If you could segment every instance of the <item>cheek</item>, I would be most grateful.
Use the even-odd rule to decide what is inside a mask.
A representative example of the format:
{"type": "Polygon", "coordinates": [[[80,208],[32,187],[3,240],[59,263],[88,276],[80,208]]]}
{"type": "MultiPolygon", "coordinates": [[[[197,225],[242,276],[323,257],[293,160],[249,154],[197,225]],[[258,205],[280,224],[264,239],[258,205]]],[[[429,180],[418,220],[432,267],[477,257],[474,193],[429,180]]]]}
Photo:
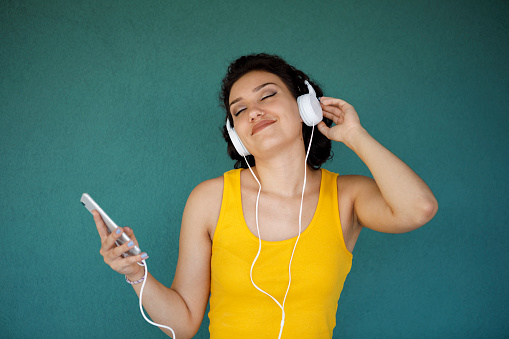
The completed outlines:
{"type": "Polygon", "coordinates": [[[251,128],[252,127],[250,123],[249,118],[244,112],[239,115],[239,116],[235,118],[234,123],[235,129],[238,135],[242,137],[247,134],[250,134],[251,128]]]}
{"type": "Polygon", "coordinates": [[[296,100],[292,100],[290,107],[295,116],[300,120],[301,118],[300,116],[298,104],[296,100]]]}
{"type": "Polygon", "coordinates": [[[300,123],[304,122],[303,121],[300,115],[299,108],[297,102],[296,102],[291,105],[290,109],[292,113],[292,118],[300,123]]]}
{"type": "Polygon", "coordinates": [[[301,117],[299,111],[297,103],[290,105],[286,107],[289,114],[285,115],[285,119],[281,122],[284,126],[283,130],[285,134],[293,138],[297,138],[302,136],[302,126],[303,122],[301,117]]]}

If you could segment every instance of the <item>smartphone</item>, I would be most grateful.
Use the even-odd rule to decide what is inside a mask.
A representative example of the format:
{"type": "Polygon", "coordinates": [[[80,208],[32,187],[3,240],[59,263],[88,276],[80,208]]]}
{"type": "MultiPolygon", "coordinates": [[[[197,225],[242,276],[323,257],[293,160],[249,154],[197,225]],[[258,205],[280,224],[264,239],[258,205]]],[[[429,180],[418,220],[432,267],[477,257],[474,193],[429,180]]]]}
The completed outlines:
{"type": "MultiPolygon", "coordinates": [[[[81,203],[86,207],[88,211],[92,213],[93,209],[99,212],[101,216],[107,227],[109,233],[113,232],[119,227],[115,223],[87,193],[84,193],[81,198],[81,203]]],[[[141,254],[140,249],[136,245],[128,251],[122,254],[124,257],[137,255],[141,254]]],[[[116,245],[119,246],[132,240],[124,233],[121,233],[123,234],[116,241],[116,245]]]]}

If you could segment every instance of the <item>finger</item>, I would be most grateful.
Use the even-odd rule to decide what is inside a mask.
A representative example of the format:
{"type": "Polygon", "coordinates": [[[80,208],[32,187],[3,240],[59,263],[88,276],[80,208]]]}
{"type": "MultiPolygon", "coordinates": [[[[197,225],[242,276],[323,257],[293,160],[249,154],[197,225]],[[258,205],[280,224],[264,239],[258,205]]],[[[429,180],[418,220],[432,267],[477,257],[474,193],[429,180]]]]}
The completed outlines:
{"type": "Polygon", "coordinates": [[[116,271],[127,275],[132,274],[136,272],[140,269],[140,265],[136,263],[140,263],[144,260],[148,259],[148,255],[146,253],[142,253],[142,254],[135,256],[127,256],[129,257],[119,259],[113,266],[116,271]]]}
{"type": "Polygon", "coordinates": [[[146,252],[144,252],[138,255],[129,255],[125,257],[120,255],[121,256],[115,257],[113,261],[112,259],[112,265],[110,266],[114,266],[116,270],[124,268],[135,263],[141,262],[146,259],[148,259],[148,256],[146,252]]]}
{"type": "Polygon", "coordinates": [[[111,250],[109,255],[111,259],[116,259],[114,258],[122,257],[122,254],[130,250],[135,247],[136,244],[135,244],[134,240],[130,239],[129,241],[111,250]]]}
{"type": "Polygon", "coordinates": [[[103,220],[98,211],[94,210],[92,212],[96,227],[101,239],[101,243],[103,243],[108,236],[107,226],[106,225],[103,220]]]}
{"type": "Polygon", "coordinates": [[[126,257],[124,261],[125,261],[126,265],[131,265],[140,262],[149,258],[146,252],[144,252],[139,255],[126,257]]]}
{"type": "Polygon", "coordinates": [[[139,246],[139,245],[133,230],[129,227],[125,226],[124,229],[124,233],[129,236],[130,239],[134,241],[135,245],[139,246]]]}
{"type": "Polygon", "coordinates": [[[340,99],[332,98],[327,98],[322,101],[322,110],[325,106],[329,111],[337,109],[345,113],[351,111],[355,111],[354,107],[345,101],[340,99]]]}
{"type": "Polygon", "coordinates": [[[340,111],[337,111],[331,112],[323,109],[322,111],[324,117],[329,119],[333,121],[336,125],[341,124],[344,120],[344,113],[340,111]]]}
{"type": "Polygon", "coordinates": [[[316,127],[325,137],[329,138],[328,136],[330,128],[322,121],[318,123],[316,127]]]}
{"type": "Polygon", "coordinates": [[[321,99],[321,103],[325,105],[331,105],[339,107],[350,106],[347,102],[341,99],[329,97],[322,97],[321,99]]]}
{"type": "Polygon", "coordinates": [[[339,114],[344,113],[344,110],[341,108],[337,106],[333,105],[328,105],[322,104],[322,111],[324,111],[324,110],[331,113],[339,115],[339,114]]]}
{"type": "Polygon", "coordinates": [[[118,227],[115,231],[108,235],[102,243],[101,249],[100,250],[100,254],[106,259],[104,260],[109,260],[113,259],[114,256],[115,258],[115,254],[111,254],[112,248],[113,250],[116,246],[116,240],[122,235],[123,231],[122,227],[118,227]]]}

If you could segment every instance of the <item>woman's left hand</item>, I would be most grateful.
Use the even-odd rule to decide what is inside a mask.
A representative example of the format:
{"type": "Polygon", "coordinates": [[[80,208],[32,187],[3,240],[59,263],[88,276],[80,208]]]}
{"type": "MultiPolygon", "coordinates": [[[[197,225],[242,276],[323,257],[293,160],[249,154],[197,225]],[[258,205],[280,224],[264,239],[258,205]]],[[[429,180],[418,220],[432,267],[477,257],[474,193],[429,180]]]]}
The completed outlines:
{"type": "Polygon", "coordinates": [[[323,121],[318,124],[317,127],[322,134],[331,140],[342,142],[348,145],[349,141],[353,135],[362,129],[358,115],[353,106],[349,104],[345,101],[340,99],[328,97],[321,97],[321,105],[324,117],[333,121],[335,125],[328,127],[326,125],[323,121]]]}

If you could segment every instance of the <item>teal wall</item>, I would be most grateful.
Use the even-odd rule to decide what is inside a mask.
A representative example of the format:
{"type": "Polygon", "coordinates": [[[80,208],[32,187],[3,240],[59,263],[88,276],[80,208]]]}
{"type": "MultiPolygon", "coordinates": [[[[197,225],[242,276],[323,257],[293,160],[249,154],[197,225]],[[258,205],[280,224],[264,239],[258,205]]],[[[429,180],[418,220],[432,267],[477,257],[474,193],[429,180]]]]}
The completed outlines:
{"type": "MultiPolygon", "coordinates": [[[[186,198],[196,184],[232,168],[219,132],[223,118],[217,98],[220,81],[229,62],[243,54],[262,51],[279,54],[317,80],[329,96],[341,97],[355,106],[364,125],[371,134],[415,169],[434,190],[440,205],[438,215],[425,227],[404,235],[389,235],[363,230],[354,252],[354,264],[340,301],[334,338],[500,338],[509,336],[508,180],[507,175],[509,136],[509,5],[507,1],[374,1],[215,1],[2,1],[0,5],[0,231],[3,257],[0,299],[0,336],[8,338],[161,338],[165,334],[145,323],[138,310],[137,297],[119,275],[109,269],[99,255],[100,241],[89,213],[78,202],[83,191],[91,194],[119,224],[133,226],[143,249],[149,253],[150,271],[161,281],[170,286],[177,260],[179,227],[186,198]]],[[[324,167],[336,172],[370,174],[360,160],[344,145],[334,144],[335,158],[324,167]]],[[[206,317],[197,338],[207,338],[208,321],[206,317]]]]}

